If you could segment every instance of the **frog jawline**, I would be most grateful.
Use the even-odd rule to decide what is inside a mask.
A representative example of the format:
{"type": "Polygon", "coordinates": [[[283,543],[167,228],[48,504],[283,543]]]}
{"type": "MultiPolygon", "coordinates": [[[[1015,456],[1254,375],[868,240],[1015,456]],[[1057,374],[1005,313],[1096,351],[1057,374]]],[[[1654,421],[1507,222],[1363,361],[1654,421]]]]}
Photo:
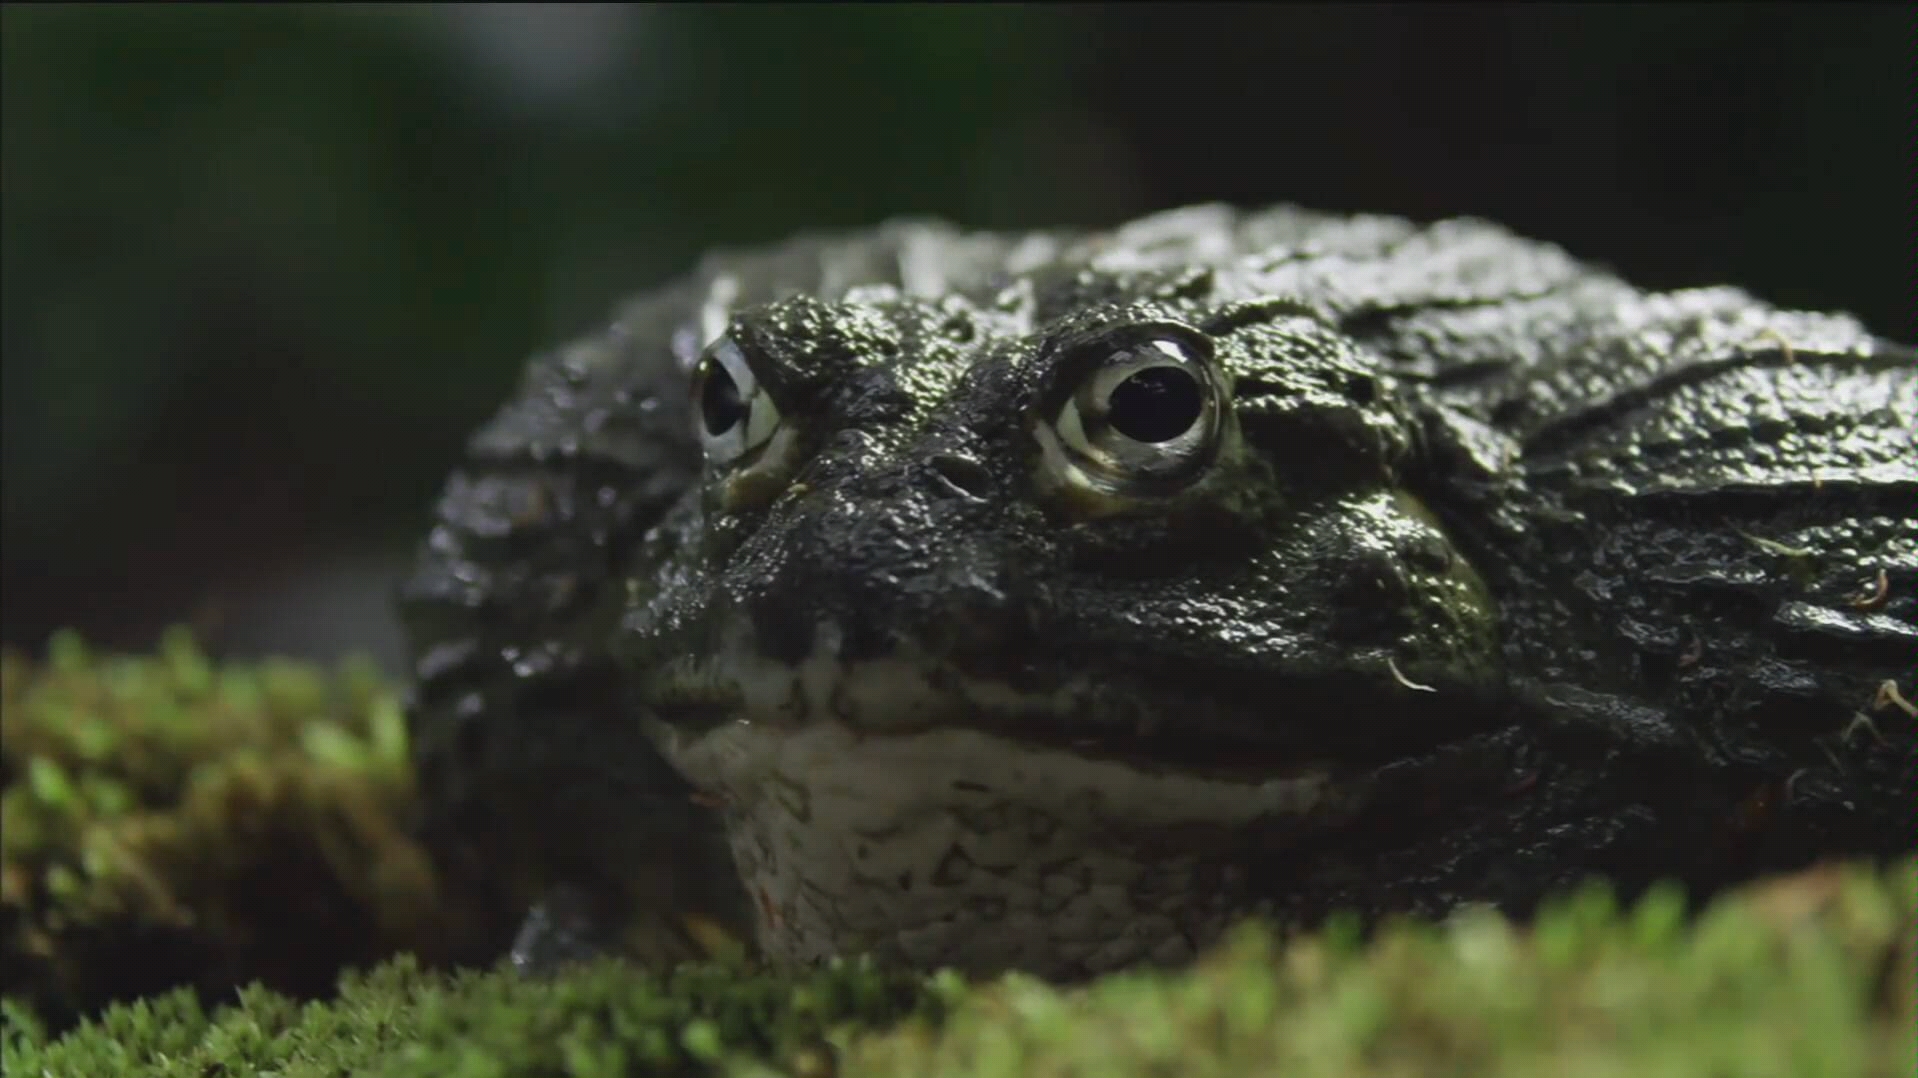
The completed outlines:
{"type": "MultiPolygon", "coordinates": [[[[1019,745],[1023,750],[1110,761],[1140,772],[1179,773],[1241,783],[1312,774],[1335,766],[1268,742],[1228,737],[1174,718],[1180,705],[1116,693],[1089,674],[1063,676],[1050,692],[1025,691],[995,679],[966,674],[905,644],[891,657],[843,663],[831,642],[797,665],[768,660],[737,638],[710,659],[674,663],[650,684],[649,710],[662,721],[659,736],[684,747],[702,734],[738,724],[791,731],[834,722],[860,738],[905,736],[945,729],[970,729],[1019,745]]],[[[821,639],[836,642],[836,627],[822,626],[821,639]]]]}
{"type": "Polygon", "coordinates": [[[937,727],[873,734],[832,720],[795,727],[735,721],[693,735],[653,719],[647,729],[670,763],[701,792],[733,807],[800,789],[810,803],[835,798],[858,803],[860,810],[829,813],[841,819],[871,813],[865,828],[884,828],[887,813],[909,814],[925,807],[960,803],[989,794],[1052,813],[1071,828],[1100,829],[1121,822],[1129,827],[1157,829],[1196,824],[1237,827],[1285,818],[1298,819],[1348,805],[1353,793],[1332,770],[1294,767],[1257,774],[1248,768],[1229,774],[1165,766],[1038,743],[974,727],[937,727]]]}

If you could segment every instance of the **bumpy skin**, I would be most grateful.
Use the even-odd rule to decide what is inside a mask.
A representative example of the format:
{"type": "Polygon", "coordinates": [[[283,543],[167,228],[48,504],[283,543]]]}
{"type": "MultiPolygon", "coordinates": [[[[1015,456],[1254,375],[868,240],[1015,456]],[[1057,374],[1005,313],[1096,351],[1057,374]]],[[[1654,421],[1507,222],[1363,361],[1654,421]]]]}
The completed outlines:
{"type": "Polygon", "coordinates": [[[920,221],[711,257],[686,279],[628,305],[608,332],[534,361],[519,394],[473,440],[402,602],[419,664],[413,727],[432,840],[464,886],[501,886],[507,905],[559,887],[522,942],[531,958],[613,946],[660,960],[695,951],[701,921],[729,927],[785,962],[862,950],[923,965],[1077,976],[1144,959],[1180,959],[1248,912],[1307,922],[1335,909],[1435,913],[1476,900],[1519,911],[1577,878],[1602,873],[1629,890],[1668,876],[1699,892],[1823,856],[1912,850],[1912,661],[1918,654],[1918,380],[1913,355],[1842,316],[1778,311],[1728,287],[1653,295],[1488,224],[1194,207],[1098,234],[978,235],[920,221]],[[1151,445],[1111,472],[1087,466],[1067,415],[1088,377],[1159,340],[1213,403],[1215,427],[1171,468],[1151,445]],[[700,363],[762,396],[730,414],[688,376],[700,363]],[[750,412],[750,450],[697,432],[750,412]]]}

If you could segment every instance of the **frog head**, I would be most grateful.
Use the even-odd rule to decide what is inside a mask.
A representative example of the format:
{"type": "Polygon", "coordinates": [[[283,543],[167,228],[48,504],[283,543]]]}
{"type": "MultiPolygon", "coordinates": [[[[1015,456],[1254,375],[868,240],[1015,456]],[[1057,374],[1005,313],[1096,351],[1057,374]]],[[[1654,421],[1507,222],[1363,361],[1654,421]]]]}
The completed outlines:
{"type": "MultiPolygon", "coordinates": [[[[1355,808],[1366,769],[1486,723],[1499,674],[1493,606],[1477,576],[1406,483],[1419,451],[1404,391],[1377,359],[1303,304],[1266,297],[1222,271],[1130,272],[1082,269],[1013,281],[987,295],[922,297],[874,286],[827,300],[802,295],[739,311],[691,363],[691,412],[708,461],[703,480],[648,538],[657,576],[635,583],[620,640],[652,738],[689,779],[732,807],[735,857],[763,890],[761,934],[789,953],[818,955],[848,939],[937,962],[958,944],[926,927],[978,900],[1039,916],[1038,907],[975,884],[935,885],[995,859],[1009,866],[1069,855],[1099,879],[1149,876],[1169,841],[1180,855],[1229,866],[1250,834],[1265,848],[1355,808]],[[884,879],[888,898],[847,881],[884,879]]],[[[1172,889],[1192,896],[1191,866],[1172,889]]],[[[1008,952],[985,964],[1032,964],[1008,952]]]]}

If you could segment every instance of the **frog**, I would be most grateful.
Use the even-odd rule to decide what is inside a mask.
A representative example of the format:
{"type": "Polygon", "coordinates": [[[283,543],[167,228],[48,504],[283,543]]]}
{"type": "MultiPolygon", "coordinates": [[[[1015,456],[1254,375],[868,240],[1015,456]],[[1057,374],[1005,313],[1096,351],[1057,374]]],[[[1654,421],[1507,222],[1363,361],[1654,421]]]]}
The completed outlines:
{"type": "Polygon", "coordinates": [[[1437,917],[1484,905],[1518,916],[1592,879],[1631,895],[1663,881],[1697,902],[1730,885],[1826,859],[1909,855],[1918,615],[1918,354],[1842,313],[1780,309],[1732,286],[1657,291],[1491,222],[1198,204],[1103,228],[993,233],[923,217],[724,249],[617,309],[606,327],[533,358],[511,399],[470,439],[398,600],[414,666],[408,713],[423,835],[450,885],[494,896],[513,961],[533,971],[604,953],[661,965],[735,946],[785,968],[856,956],[977,976],[1012,970],[1064,981],[1191,959],[1248,918],[1303,928],[1337,915],[1437,917]]]}

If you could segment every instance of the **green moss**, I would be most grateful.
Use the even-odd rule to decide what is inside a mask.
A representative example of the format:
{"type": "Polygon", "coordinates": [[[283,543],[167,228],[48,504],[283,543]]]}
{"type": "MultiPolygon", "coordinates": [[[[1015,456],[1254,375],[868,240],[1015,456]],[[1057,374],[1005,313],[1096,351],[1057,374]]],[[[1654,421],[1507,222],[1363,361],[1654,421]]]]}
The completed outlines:
{"type": "Polygon", "coordinates": [[[1834,868],[1746,892],[1685,924],[1678,895],[1654,892],[1629,911],[1614,910],[1605,891],[1596,888],[1545,911],[1532,929],[1520,931],[1493,914],[1466,914],[1441,927],[1393,926],[1362,948],[1336,933],[1277,946],[1270,934],[1250,925],[1188,975],[1124,974],[1071,994],[1019,977],[974,994],[937,1031],[922,1023],[863,1041],[849,1055],[847,1073],[925,1076],[1078,1075],[1386,1076],[1693,1076],[1908,1075],[1915,1064],[1909,973],[1886,960],[1908,952],[1912,873],[1909,866],[1890,876],[1834,868]]]}
{"type": "Polygon", "coordinates": [[[1832,868],[1746,892],[1685,925],[1674,895],[1653,894],[1624,912],[1595,890],[1547,911],[1529,932],[1477,913],[1440,926],[1391,925],[1364,946],[1339,928],[1283,945],[1250,925],[1191,971],[1119,974],[1081,989],[1057,989],[1021,976],[969,988],[948,974],[914,979],[857,963],[781,978],[730,965],[689,966],[666,978],[603,962],[544,984],[501,972],[443,975],[401,958],[364,977],[348,975],[336,1001],[303,1005],[258,988],[211,1015],[186,991],[119,1006],[55,1040],[17,1012],[6,1014],[5,1072],[105,1078],[264,1074],[303,1078],[351,1074],[382,1078],[501,1078],[689,1073],[718,1067],[740,1073],[948,1076],[1352,1076],[1709,1075],[1909,1075],[1914,1062],[1910,967],[1887,960],[1908,955],[1912,872],[1909,865],[1890,875],[1832,868]]]}
{"type": "Polygon", "coordinates": [[[1914,1071],[1913,865],[1886,872],[1831,866],[1743,891],[1688,922],[1675,894],[1655,891],[1626,911],[1594,889],[1550,908],[1528,929],[1476,912],[1438,926],[1390,925],[1362,944],[1348,925],[1282,943],[1253,925],[1184,973],[1136,972],[1065,990],[1018,976],[969,987],[950,975],[919,977],[848,963],[802,975],[770,975],[736,963],[689,966],[664,976],[606,962],[533,983],[504,971],[451,973],[431,968],[457,922],[398,825],[411,795],[395,699],[361,667],[325,674],[285,664],[213,668],[177,634],[154,659],[95,658],[64,637],[44,664],[4,658],[4,894],[7,1002],[0,1006],[0,1061],[5,1073],[80,1078],[223,1076],[446,1078],[732,1072],[938,1076],[1353,1075],[1907,1075],[1914,1071]],[[309,999],[348,967],[383,960],[370,974],[346,973],[329,999],[309,999]]]}
{"type": "Polygon", "coordinates": [[[519,1075],[599,1075],[694,1073],[743,1054],[788,1061],[850,1024],[880,1025],[916,1012],[933,1016],[940,999],[921,990],[921,981],[852,962],[799,977],[772,978],[737,966],[691,965],[665,977],[610,963],[597,963],[550,983],[530,982],[508,971],[450,974],[424,971],[408,957],[385,964],[368,976],[347,975],[335,1001],[302,1006],[268,990],[248,989],[236,1005],[209,1013],[191,993],[179,992],[111,1009],[53,1042],[16,1016],[2,1058],[6,1073],[171,1078],[270,1073],[285,1078],[318,1078],[347,1074],[404,1078],[501,1078],[519,1075]]]}
{"type": "Polygon", "coordinates": [[[113,1001],[185,984],[214,995],[255,979],[292,992],[326,992],[344,963],[369,963],[402,950],[436,957],[457,944],[466,919],[437,896],[428,862],[399,826],[412,796],[404,723],[397,699],[366,662],[329,672],[283,661],[216,667],[178,630],[150,657],[95,656],[72,634],[56,637],[43,664],[11,652],[0,657],[0,960],[5,992],[59,1023],[113,1001]]]}

